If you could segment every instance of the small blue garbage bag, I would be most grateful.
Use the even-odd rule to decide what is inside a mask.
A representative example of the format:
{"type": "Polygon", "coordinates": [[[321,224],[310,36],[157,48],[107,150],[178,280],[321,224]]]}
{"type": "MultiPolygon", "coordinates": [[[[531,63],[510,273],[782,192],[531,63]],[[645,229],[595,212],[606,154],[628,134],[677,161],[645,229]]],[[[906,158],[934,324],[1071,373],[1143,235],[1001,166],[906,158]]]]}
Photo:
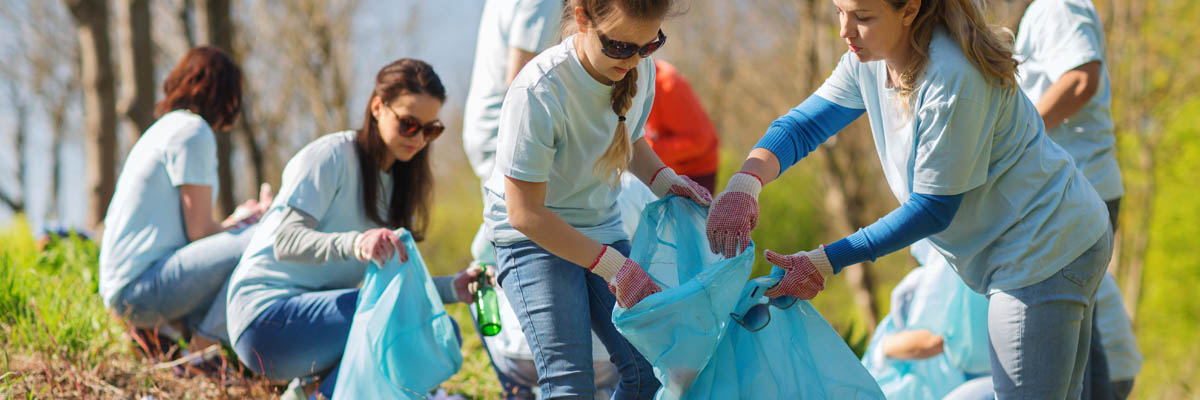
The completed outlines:
{"type": "Polygon", "coordinates": [[[932,399],[941,398],[972,378],[990,374],[990,361],[987,332],[987,299],[982,295],[971,291],[948,264],[945,259],[924,241],[920,241],[912,246],[913,255],[924,265],[909,273],[892,292],[892,311],[878,324],[862,362],[876,379],[889,399],[932,399]],[[888,358],[882,354],[882,340],[904,330],[925,329],[944,338],[944,353],[922,360],[901,360],[888,358]]]}
{"type": "Polygon", "coordinates": [[[380,267],[373,263],[368,267],[359,296],[356,310],[335,385],[334,399],[424,399],[428,393],[457,372],[462,365],[462,355],[452,320],[446,311],[410,233],[403,229],[396,231],[405,245],[410,261],[402,263],[395,257],[380,267]]]}
{"type": "Polygon", "coordinates": [[[740,255],[727,259],[710,252],[704,229],[707,210],[684,198],[668,196],[647,206],[642,215],[631,255],[664,290],[627,309],[615,308],[613,318],[616,327],[654,367],[656,376],[664,385],[657,394],[657,399],[745,399],[776,398],[799,399],[884,399],[879,387],[839,336],[807,301],[791,301],[785,309],[767,305],[766,290],[782,279],[783,271],[776,268],[773,274],[747,283],[753,265],[755,250],[753,245],[740,255]],[[766,308],[767,322],[753,331],[736,322],[753,307],[766,308]]]}

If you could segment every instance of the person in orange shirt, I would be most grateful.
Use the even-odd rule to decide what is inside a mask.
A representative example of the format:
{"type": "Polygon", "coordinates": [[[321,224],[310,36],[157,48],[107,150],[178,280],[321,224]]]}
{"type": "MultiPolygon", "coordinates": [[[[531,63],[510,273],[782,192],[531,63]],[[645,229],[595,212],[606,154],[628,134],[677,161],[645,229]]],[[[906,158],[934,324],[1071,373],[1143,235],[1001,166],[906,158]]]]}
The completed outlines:
{"type": "Polygon", "coordinates": [[[714,193],[718,161],[718,139],[715,127],[688,82],[675,67],[665,61],[654,59],[656,70],[655,95],[650,114],[645,124],[645,138],[660,159],[679,174],[687,176],[714,193]]]}

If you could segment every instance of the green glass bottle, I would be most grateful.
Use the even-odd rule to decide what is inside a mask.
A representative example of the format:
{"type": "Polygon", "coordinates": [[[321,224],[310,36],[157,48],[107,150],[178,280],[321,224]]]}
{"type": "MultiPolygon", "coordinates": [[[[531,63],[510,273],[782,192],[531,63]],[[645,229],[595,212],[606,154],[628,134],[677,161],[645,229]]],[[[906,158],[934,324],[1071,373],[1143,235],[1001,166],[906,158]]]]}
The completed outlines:
{"type": "Polygon", "coordinates": [[[478,278],[479,288],[475,294],[474,306],[480,331],[484,336],[493,336],[499,333],[501,329],[498,300],[495,289],[488,284],[488,279],[485,273],[481,273],[478,278]]]}

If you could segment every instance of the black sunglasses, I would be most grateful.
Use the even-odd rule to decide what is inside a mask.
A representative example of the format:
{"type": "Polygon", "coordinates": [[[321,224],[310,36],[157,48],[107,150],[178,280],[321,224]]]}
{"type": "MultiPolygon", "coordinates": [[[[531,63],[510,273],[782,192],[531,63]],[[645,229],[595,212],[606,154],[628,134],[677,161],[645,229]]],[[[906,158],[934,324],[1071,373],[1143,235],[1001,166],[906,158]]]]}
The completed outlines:
{"type": "Polygon", "coordinates": [[[404,137],[413,137],[419,132],[423,131],[423,137],[426,142],[432,141],[442,134],[445,129],[444,124],[439,120],[432,121],[426,124],[421,124],[419,120],[414,116],[410,115],[402,115],[387,105],[384,106],[398,118],[400,135],[404,137]]]}
{"type": "Polygon", "coordinates": [[[633,43],[613,40],[596,29],[599,38],[602,45],[602,53],[608,57],[621,60],[631,58],[635,53],[644,58],[656,51],[664,45],[667,38],[660,28],[658,32],[657,38],[643,46],[633,43]]]}
{"type": "MultiPolygon", "coordinates": [[[[786,309],[791,307],[797,302],[796,298],[788,296],[781,296],[776,298],[771,299],[766,303],[757,304],[751,307],[744,313],[740,315],[735,313],[730,314],[731,318],[750,332],[756,332],[764,328],[769,324],[770,320],[769,306],[773,306],[779,309],[786,309]]],[[[757,287],[751,295],[751,297],[756,297],[758,288],[757,287]]]]}

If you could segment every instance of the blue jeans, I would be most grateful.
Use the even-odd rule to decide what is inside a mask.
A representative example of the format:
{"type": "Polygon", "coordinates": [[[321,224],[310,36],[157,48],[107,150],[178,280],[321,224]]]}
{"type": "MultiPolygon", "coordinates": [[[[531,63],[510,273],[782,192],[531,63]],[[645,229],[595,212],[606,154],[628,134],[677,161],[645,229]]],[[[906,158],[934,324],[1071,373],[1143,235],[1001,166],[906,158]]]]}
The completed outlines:
{"type": "MultiPolygon", "coordinates": [[[[344,352],[356,309],[359,289],[338,289],[305,293],[274,302],[256,318],[243,332],[234,346],[235,351],[242,363],[257,374],[275,381],[285,381],[300,377],[321,376],[323,380],[317,392],[327,399],[332,398],[338,372],[337,367],[344,352]]],[[[452,319],[460,345],[462,340],[457,323],[452,319]]]]}
{"type": "Polygon", "coordinates": [[[257,374],[275,381],[286,381],[296,378],[312,376],[325,376],[319,392],[331,399],[336,375],[335,369],[343,354],[354,315],[359,289],[340,289],[305,293],[274,302],[256,318],[243,332],[233,347],[242,363],[257,374]]]}
{"type": "Polygon", "coordinates": [[[1095,295],[1112,254],[1112,231],[1110,228],[1094,245],[1057,273],[1043,281],[1027,287],[1003,291],[990,295],[988,326],[991,345],[992,378],[997,399],[1019,398],[1024,399],[1077,399],[1081,396],[1085,366],[1088,361],[1095,295]]]}
{"type": "MultiPolygon", "coordinates": [[[[602,278],[581,267],[552,254],[530,241],[526,241],[507,246],[496,246],[495,251],[500,270],[499,280],[509,298],[530,346],[539,378],[542,396],[548,398],[592,399],[596,392],[591,347],[593,330],[608,351],[621,377],[613,399],[651,399],[661,385],[655,377],[651,366],[616,329],[611,321],[615,298],[602,278]]],[[[610,245],[627,256],[631,244],[624,240],[610,245]]]]}
{"type": "Polygon", "coordinates": [[[226,330],[225,300],[228,281],[257,226],[253,225],[242,230],[218,233],[190,243],[160,260],[145,271],[118,294],[113,310],[139,328],[152,328],[160,324],[182,319],[189,330],[210,340],[228,344],[229,340],[226,330]]]}

